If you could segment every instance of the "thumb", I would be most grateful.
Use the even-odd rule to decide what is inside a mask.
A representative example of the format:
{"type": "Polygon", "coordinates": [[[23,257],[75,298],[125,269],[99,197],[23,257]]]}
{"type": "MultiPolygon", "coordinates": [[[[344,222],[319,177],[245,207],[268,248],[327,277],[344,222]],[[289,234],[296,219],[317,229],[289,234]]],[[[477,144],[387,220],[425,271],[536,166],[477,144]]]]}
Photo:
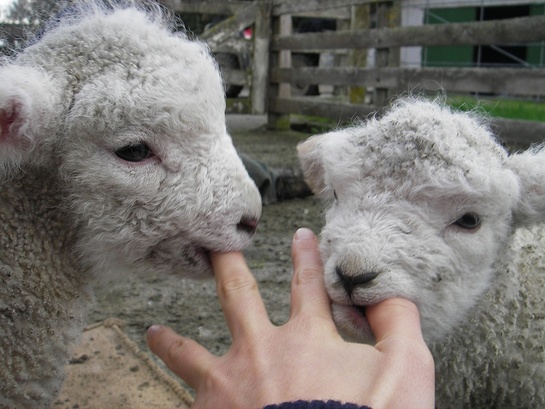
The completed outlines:
{"type": "Polygon", "coordinates": [[[377,304],[366,307],[366,317],[375,336],[377,344],[388,339],[411,340],[423,342],[423,337],[421,328],[419,312],[417,306],[412,302],[403,298],[392,298],[383,301],[377,304]]]}

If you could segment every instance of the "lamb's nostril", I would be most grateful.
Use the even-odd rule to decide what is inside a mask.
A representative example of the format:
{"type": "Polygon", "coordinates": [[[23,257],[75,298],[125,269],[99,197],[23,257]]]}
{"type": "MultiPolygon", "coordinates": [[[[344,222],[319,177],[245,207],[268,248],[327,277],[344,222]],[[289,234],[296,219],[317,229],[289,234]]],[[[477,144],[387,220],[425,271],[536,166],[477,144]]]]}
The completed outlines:
{"type": "Polygon", "coordinates": [[[340,282],[347,293],[350,297],[356,287],[363,285],[368,284],[374,280],[379,274],[378,272],[369,272],[356,275],[350,275],[346,273],[342,267],[337,266],[335,270],[340,282]]]}
{"type": "Polygon", "coordinates": [[[366,284],[374,280],[379,274],[380,273],[374,272],[369,272],[357,276],[353,278],[354,282],[357,284],[366,284]]]}
{"type": "Polygon", "coordinates": [[[245,232],[251,235],[253,235],[256,231],[258,224],[259,221],[257,219],[248,217],[243,217],[237,225],[237,230],[240,231],[245,232]]]}

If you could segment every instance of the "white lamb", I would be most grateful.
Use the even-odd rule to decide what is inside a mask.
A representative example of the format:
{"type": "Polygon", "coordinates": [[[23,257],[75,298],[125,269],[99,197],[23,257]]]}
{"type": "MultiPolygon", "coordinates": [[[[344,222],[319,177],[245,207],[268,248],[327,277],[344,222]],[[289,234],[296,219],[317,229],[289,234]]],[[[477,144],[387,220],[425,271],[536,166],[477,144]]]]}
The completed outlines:
{"type": "Polygon", "coordinates": [[[496,142],[483,122],[470,114],[454,112],[438,103],[410,98],[398,102],[380,119],[375,118],[354,127],[310,138],[297,148],[307,179],[314,191],[332,200],[321,236],[321,248],[325,269],[325,278],[336,323],[349,337],[358,341],[369,342],[373,339],[363,313],[364,307],[393,296],[400,296],[413,300],[419,307],[424,335],[434,354],[436,366],[438,408],[545,408],[545,242],[543,224],[545,217],[545,152],[542,148],[510,155],[496,142]]]}
{"type": "Polygon", "coordinates": [[[85,306],[91,301],[90,283],[136,271],[172,273],[185,277],[210,277],[212,273],[207,254],[208,250],[240,250],[250,242],[262,210],[259,193],[244,168],[225,128],[225,103],[220,75],[205,45],[170,32],[167,14],[158,6],[83,1],[63,14],[60,22],[18,55],[0,65],[0,407],[32,408],[49,407],[62,382],[62,367],[68,359],[68,347],[77,337],[84,323],[85,306]]]}

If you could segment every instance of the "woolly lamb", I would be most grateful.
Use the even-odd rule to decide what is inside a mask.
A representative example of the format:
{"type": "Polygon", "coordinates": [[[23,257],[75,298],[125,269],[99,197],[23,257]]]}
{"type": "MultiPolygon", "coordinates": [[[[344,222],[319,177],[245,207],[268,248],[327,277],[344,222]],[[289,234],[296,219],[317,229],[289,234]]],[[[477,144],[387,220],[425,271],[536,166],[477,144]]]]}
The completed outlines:
{"type": "Polygon", "coordinates": [[[312,137],[297,147],[307,179],[314,191],[332,200],[321,236],[321,248],[325,269],[325,278],[336,324],[351,340],[372,342],[372,336],[363,312],[364,307],[393,296],[400,296],[413,300],[419,307],[424,335],[433,352],[436,362],[437,408],[545,408],[545,241],[542,223],[545,216],[545,151],[540,148],[509,156],[482,123],[471,114],[455,113],[437,103],[408,97],[396,103],[384,116],[350,128],[312,137]]]}
{"type": "Polygon", "coordinates": [[[195,278],[212,276],[207,251],[240,250],[250,242],[262,210],[259,193],[245,170],[226,131],[223,88],[218,70],[205,45],[170,32],[168,18],[159,6],[85,2],[64,13],[61,20],[32,45],[0,67],[0,341],[0,407],[49,407],[62,382],[62,367],[68,360],[67,346],[77,338],[84,322],[85,307],[91,300],[90,283],[136,271],[168,273],[195,278]]]}

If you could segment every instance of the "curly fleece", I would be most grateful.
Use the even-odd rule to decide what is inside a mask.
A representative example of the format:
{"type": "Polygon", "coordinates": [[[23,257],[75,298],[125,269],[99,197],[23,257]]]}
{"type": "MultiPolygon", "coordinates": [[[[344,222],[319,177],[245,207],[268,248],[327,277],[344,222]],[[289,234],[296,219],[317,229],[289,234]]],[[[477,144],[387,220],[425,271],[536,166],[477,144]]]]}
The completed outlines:
{"type": "Polygon", "coordinates": [[[361,342],[372,342],[372,333],[358,306],[370,305],[389,297],[400,296],[414,301],[419,306],[423,334],[435,357],[437,408],[545,408],[545,241],[543,225],[545,218],[545,150],[537,146],[525,152],[509,154],[495,139],[482,119],[471,113],[455,112],[439,103],[416,98],[399,99],[381,118],[374,118],[350,128],[312,137],[297,147],[308,182],[328,203],[325,225],[321,233],[321,248],[325,271],[325,279],[336,323],[349,337],[361,342]]]}
{"type": "Polygon", "coordinates": [[[76,340],[85,318],[85,307],[92,299],[91,285],[138,271],[171,274],[194,278],[212,277],[207,251],[239,251],[249,243],[262,210],[259,192],[243,167],[225,127],[225,101],[220,73],[206,46],[170,29],[172,22],[158,4],[135,1],[81,1],[71,7],[32,44],[0,67],[0,407],[49,407],[63,381],[62,366],[67,362],[69,345],[76,340]]]}

